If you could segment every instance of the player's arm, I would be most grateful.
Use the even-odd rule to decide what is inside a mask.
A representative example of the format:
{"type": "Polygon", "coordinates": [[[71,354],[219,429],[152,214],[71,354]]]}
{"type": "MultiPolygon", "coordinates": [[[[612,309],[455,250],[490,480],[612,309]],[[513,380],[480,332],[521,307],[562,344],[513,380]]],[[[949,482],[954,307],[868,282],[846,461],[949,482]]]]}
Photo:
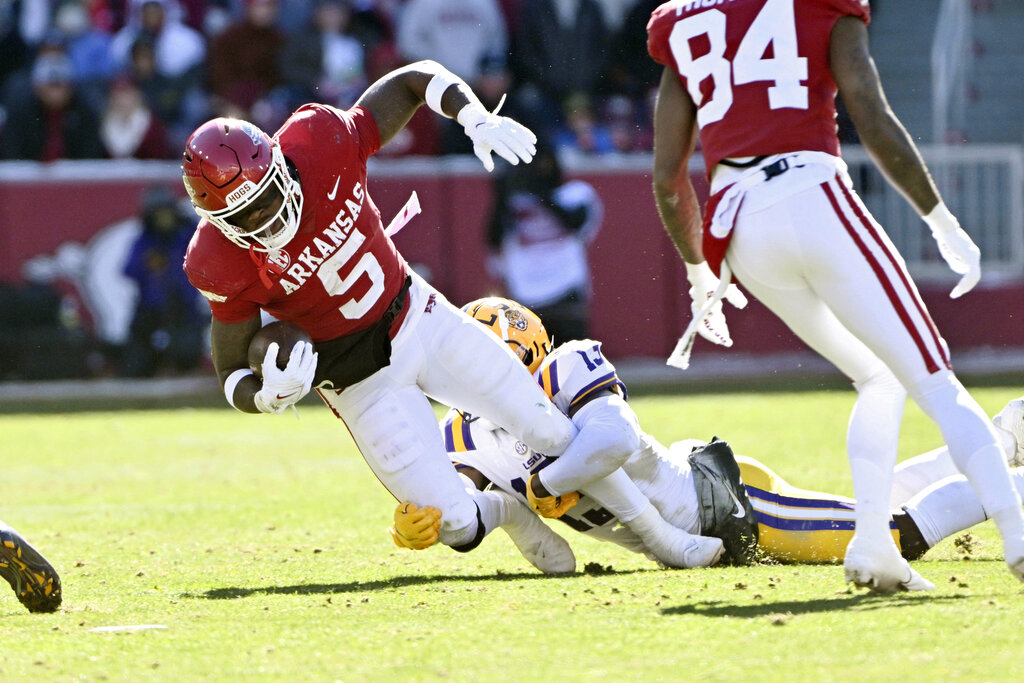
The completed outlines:
{"type": "Polygon", "coordinates": [[[247,355],[249,342],[261,326],[261,320],[258,315],[248,320],[231,324],[220,322],[214,318],[211,325],[211,339],[212,357],[216,373],[225,391],[229,390],[228,380],[235,376],[234,386],[228,400],[238,410],[248,413],[260,413],[254,402],[254,396],[262,387],[260,380],[253,374],[243,374],[249,370],[247,355]]]}
{"type": "Polygon", "coordinates": [[[884,93],[875,64],[869,52],[867,25],[860,19],[848,16],[838,19],[831,34],[830,52],[831,70],[841,96],[863,144],[886,178],[905,196],[921,215],[928,214],[940,201],[938,192],[912,139],[889,105],[884,93]]]}
{"type": "Polygon", "coordinates": [[[370,112],[377,123],[382,145],[391,140],[408,122],[417,109],[425,103],[435,112],[458,121],[474,144],[474,151],[489,172],[494,168],[491,151],[515,166],[521,160],[528,163],[535,153],[536,136],[528,129],[511,119],[488,112],[470,88],[463,80],[433,60],[423,60],[388,73],[369,87],[356,103],[370,112]]]}
{"type": "Polygon", "coordinates": [[[294,345],[284,370],[278,366],[278,343],[270,343],[260,369],[259,378],[248,365],[248,349],[251,339],[261,327],[261,317],[257,315],[237,323],[224,323],[213,319],[211,326],[211,343],[214,366],[228,402],[242,413],[280,413],[303,398],[311,388],[318,356],[312,344],[301,342],[294,345]]]}
{"type": "Polygon", "coordinates": [[[696,108],[675,72],[666,66],[662,74],[654,114],[654,151],[653,188],[657,206],[664,227],[685,262],[691,264],[703,263],[704,259],[701,244],[701,214],[698,199],[689,176],[689,160],[696,144],[697,132],[696,108]]]}
{"type": "Polygon", "coordinates": [[[542,497],[582,490],[592,483],[604,478],[623,465],[629,457],[640,446],[640,429],[638,419],[633,410],[619,394],[606,389],[576,411],[572,418],[579,431],[576,437],[563,454],[531,480],[534,492],[542,497]]]}
{"type": "Polygon", "coordinates": [[[926,222],[938,244],[941,254],[953,271],[963,276],[951,293],[953,299],[972,289],[980,278],[980,251],[945,205],[913,141],[888,104],[874,63],[869,51],[866,24],[856,17],[841,17],[833,28],[830,40],[830,60],[833,77],[863,144],[888,181],[904,195],[926,222]]]}

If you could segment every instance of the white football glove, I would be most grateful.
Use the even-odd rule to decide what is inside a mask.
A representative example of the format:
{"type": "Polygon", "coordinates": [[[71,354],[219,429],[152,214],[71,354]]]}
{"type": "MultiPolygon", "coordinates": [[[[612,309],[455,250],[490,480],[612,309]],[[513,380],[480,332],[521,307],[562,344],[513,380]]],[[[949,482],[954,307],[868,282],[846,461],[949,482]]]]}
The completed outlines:
{"type": "Polygon", "coordinates": [[[537,138],[532,131],[511,118],[500,116],[495,112],[489,112],[479,103],[473,102],[460,109],[456,120],[464,127],[466,134],[472,141],[474,153],[481,161],[488,172],[493,171],[495,165],[490,153],[495,153],[513,165],[517,165],[520,160],[529,163],[535,154],[537,138]]]}
{"type": "Polygon", "coordinates": [[[951,269],[962,277],[950,294],[951,298],[956,299],[971,290],[978,283],[981,274],[980,261],[980,250],[962,228],[943,202],[940,202],[923,220],[927,223],[938,245],[940,253],[951,269]]]}
{"type": "MultiPolygon", "coordinates": [[[[689,292],[692,300],[691,312],[696,317],[702,308],[713,295],[720,282],[705,261],[696,265],[685,262],[687,278],[691,285],[689,292]]],[[[698,334],[710,342],[730,348],[733,343],[725,319],[721,302],[716,302],[697,328],[698,334]]],[[[748,300],[740,289],[734,284],[729,284],[723,298],[740,310],[748,305],[748,300]]]]}
{"type": "Polygon", "coordinates": [[[269,345],[261,367],[263,376],[263,387],[254,395],[255,405],[261,412],[279,414],[299,401],[310,391],[316,368],[318,357],[312,344],[305,342],[297,342],[291,351],[287,367],[283,370],[279,369],[276,362],[279,346],[276,342],[269,345]]]}

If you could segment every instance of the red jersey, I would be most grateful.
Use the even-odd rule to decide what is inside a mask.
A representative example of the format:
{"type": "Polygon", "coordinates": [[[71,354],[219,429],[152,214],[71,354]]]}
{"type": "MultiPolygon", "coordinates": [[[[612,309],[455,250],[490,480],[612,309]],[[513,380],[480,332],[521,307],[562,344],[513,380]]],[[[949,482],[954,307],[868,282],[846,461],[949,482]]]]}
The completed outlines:
{"type": "Polygon", "coordinates": [[[870,22],[868,0],[672,0],[655,9],[648,24],[648,51],[655,61],[675,70],[696,106],[701,141],[708,174],[722,158],[766,155],[807,150],[839,155],[835,101],[837,89],[829,68],[830,35],[836,20],[848,14],[870,22]]]}
{"type": "Polygon", "coordinates": [[[380,214],[367,192],[366,160],[380,148],[379,128],[370,113],[358,106],[344,112],[326,105],[310,104],[297,109],[274,135],[285,157],[296,166],[304,198],[298,231],[275,262],[284,268],[269,290],[259,277],[259,269],[247,251],[229,241],[212,223],[201,220],[187,251],[184,267],[189,280],[209,301],[214,318],[224,324],[249,320],[263,309],[278,319],[295,322],[318,343],[363,330],[380,320],[406,279],[406,264],[383,229],[380,214]]]}

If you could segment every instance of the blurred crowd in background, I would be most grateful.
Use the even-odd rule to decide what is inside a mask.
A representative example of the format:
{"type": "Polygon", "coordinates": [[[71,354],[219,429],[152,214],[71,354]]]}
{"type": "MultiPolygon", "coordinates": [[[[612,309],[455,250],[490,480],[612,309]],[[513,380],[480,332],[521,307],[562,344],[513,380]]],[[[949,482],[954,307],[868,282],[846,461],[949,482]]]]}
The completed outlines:
{"type": "MultiPolygon", "coordinates": [[[[651,102],[660,71],[646,53],[646,21],[659,2],[640,0],[203,0],[0,0],[0,159],[177,159],[189,134],[202,122],[219,115],[247,118],[272,133],[298,105],[315,100],[347,109],[378,76],[407,63],[426,58],[437,60],[470,83],[485,104],[493,107],[507,94],[502,113],[521,119],[561,153],[603,154],[651,149],[651,102]]],[[[468,141],[456,124],[423,111],[381,153],[392,156],[470,153],[468,141]]]]}

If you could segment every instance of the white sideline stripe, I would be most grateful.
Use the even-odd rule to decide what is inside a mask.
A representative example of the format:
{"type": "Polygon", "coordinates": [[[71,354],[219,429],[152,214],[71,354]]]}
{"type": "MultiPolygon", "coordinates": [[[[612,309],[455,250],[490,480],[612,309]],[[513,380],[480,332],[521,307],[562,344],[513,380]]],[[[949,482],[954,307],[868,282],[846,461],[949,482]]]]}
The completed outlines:
{"type": "Polygon", "coordinates": [[[120,379],[68,380],[0,383],[0,404],[4,401],[60,399],[111,398],[139,399],[144,398],[161,398],[221,391],[217,379],[211,375],[199,377],[150,379],[120,379]]]}

